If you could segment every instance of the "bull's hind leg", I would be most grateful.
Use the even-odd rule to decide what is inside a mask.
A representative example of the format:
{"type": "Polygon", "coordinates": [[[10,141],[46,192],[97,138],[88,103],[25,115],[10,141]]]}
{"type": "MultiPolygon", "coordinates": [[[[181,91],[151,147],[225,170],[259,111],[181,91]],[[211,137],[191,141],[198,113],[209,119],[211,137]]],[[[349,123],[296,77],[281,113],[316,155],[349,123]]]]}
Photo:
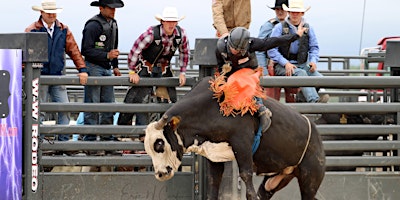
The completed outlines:
{"type": "Polygon", "coordinates": [[[300,189],[301,197],[302,200],[313,200],[317,199],[315,197],[320,186],[322,182],[324,175],[325,172],[317,169],[313,170],[308,169],[307,172],[300,172],[300,176],[297,176],[300,189]]]}
{"type": "Polygon", "coordinates": [[[207,161],[207,179],[208,183],[207,194],[207,199],[210,200],[216,200],[218,199],[219,189],[222,178],[222,177],[224,170],[224,164],[223,162],[215,163],[217,162],[212,162],[208,160],[207,161]]]}
{"type": "Polygon", "coordinates": [[[274,194],[278,191],[287,186],[288,184],[294,177],[293,175],[282,175],[280,176],[284,176],[279,182],[276,186],[272,186],[275,188],[269,188],[271,187],[270,183],[267,183],[269,179],[271,181],[272,178],[275,178],[272,176],[265,176],[262,182],[259,187],[258,192],[258,196],[260,199],[261,200],[267,200],[271,199],[274,194]],[[268,191],[267,189],[268,187],[268,191]]]}

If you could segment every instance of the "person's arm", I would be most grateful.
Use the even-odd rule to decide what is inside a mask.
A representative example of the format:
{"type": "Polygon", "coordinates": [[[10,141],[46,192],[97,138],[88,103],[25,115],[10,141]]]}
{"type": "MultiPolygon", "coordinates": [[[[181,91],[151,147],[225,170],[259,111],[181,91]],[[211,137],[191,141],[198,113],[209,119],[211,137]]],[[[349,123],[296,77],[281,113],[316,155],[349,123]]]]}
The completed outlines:
{"type": "Polygon", "coordinates": [[[182,28],[181,27],[182,40],[181,44],[179,46],[179,62],[180,70],[181,74],[182,72],[184,73],[186,72],[186,68],[188,64],[189,60],[189,54],[190,50],[188,36],[187,38],[186,31],[182,28]]]}
{"type": "Polygon", "coordinates": [[[180,86],[181,86],[185,85],[186,81],[186,70],[189,60],[190,47],[189,46],[189,41],[185,31],[182,27],[181,30],[181,34],[182,41],[180,45],[179,46],[179,61],[180,71],[179,80],[180,86]]]}
{"type": "Polygon", "coordinates": [[[67,30],[66,41],[66,46],[65,51],[66,53],[71,59],[79,72],[79,73],[83,72],[87,73],[87,69],[83,58],[81,54],[78,46],[71,31],[66,26],[67,30]]]}
{"type": "MultiPolygon", "coordinates": [[[[273,24],[269,22],[265,22],[260,28],[259,34],[258,37],[259,39],[263,39],[267,37],[271,34],[273,26],[273,24]]],[[[260,66],[264,68],[264,72],[266,72],[266,69],[267,65],[266,61],[267,56],[265,51],[256,51],[257,60],[259,65],[260,66]]],[[[263,74],[266,75],[266,73],[263,74]]]]}
{"type": "Polygon", "coordinates": [[[270,49],[274,48],[286,43],[290,43],[298,39],[300,37],[296,34],[289,34],[287,35],[286,35],[275,37],[270,36],[272,37],[262,39],[256,38],[252,38],[255,44],[253,46],[254,50],[257,51],[266,51],[270,49]]]}
{"type": "Polygon", "coordinates": [[[213,25],[219,34],[219,35],[223,35],[229,33],[228,29],[227,29],[224,17],[223,2],[223,0],[213,0],[212,5],[213,24],[213,25]]]}
{"type": "Polygon", "coordinates": [[[146,31],[141,34],[135,41],[128,55],[128,66],[130,71],[132,71],[137,72],[138,68],[137,67],[138,62],[141,58],[142,51],[145,49],[152,43],[153,39],[153,28],[151,27],[149,27],[146,31]]]}
{"type": "MultiPolygon", "coordinates": [[[[224,50],[225,44],[224,45],[225,41],[224,43],[225,38],[219,38],[217,42],[217,47],[215,51],[216,58],[218,67],[220,70],[225,63],[225,61],[221,54],[224,50]]],[[[220,71],[221,73],[221,70],[220,71]]]]}
{"type": "Polygon", "coordinates": [[[76,42],[72,33],[67,26],[65,26],[67,30],[65,51],[66,53],[71,59],[79,72],[78,75],[80,82],[81,85],[86,85],[88,76],[87,71],[88,71],[85,64],[84,60],[79,50],[79,48],[76,42]]]}
{"type": "Polygon", "coordinates": [[[308,32],[309,40],[309,62],[312,62],[316,64],[319,60],[319,47],[316,35],[312,27],[310,27],[308,32]]]}
{"type": "Polygon", "coordinates": [[[139,83],[140,78],[137,72],[139,60],[143,60],[141,58],[143,49],[146,49],[151,44],[154,39],[153,34],[153,28],[151,27],[147,29],[147,31],[143,33],[138,37],[134,43],[132,48],[128,56],[129,77],[129,81],[135,84],[139,83]]]}

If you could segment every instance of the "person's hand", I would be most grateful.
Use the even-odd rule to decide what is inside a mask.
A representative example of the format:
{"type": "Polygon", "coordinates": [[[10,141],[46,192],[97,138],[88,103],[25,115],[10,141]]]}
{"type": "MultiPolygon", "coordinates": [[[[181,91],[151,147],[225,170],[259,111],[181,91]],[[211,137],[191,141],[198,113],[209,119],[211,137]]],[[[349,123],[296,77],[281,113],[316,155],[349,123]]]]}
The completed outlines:
{"type": "Polygon", "coordinates": [[[274,61],[270,60],[269,59],[267,67],[268,75],[273,76],[275,75],[274,68],[274,63],[275,65],[274,61]]]}
{"type": "Polygon", "coordinates": [[[316,71],[317,70],[317,66],[316,63],[312,62],[309,63],[310,69],[308,70],[312,73],[316,71]]]}
{"type": "Polygon", "coordinates": [[[228,31],[227,33],[221,34],[220,38],[223,38],[229,35],[228,31]]]}
{"type": "Polygon", "coordinates": [[[294,69],[297,68],[295,65],[289,62],[286,64],[285,63],[286,75],[287,76],[292,76],[294,73],[294,69]]]}
{"type": "Polygon", "coordinates": [[[184,86],[186,83],[186,78],[184,73],[181,73],[179,76],[179,86],[184,86]]]}
{"type": "Polygon", "coordinates": [[[121,72],[120,72],[119,68],[113,68],[113,72],[115,76],[121,76],[121,72]]]}
{"type": "Polygon", "coordinates": [[[108,51],[107,58],[110,60],[117,58],[118,58],[119,54],[119,50],[117,49],[112,49],[109,53],[108,51]]]}
{"type": "Polygon", "coordinates": [[[129,80],[131,83],[138,84],[140,79],[139,75],[136,73],[129,73],[129,80]]]}
{"type": "Polygon", "coordinates": [[[82,73],[78,73],[77,77],[78,75],[80,82],[81,85],[85,85],[87,83],[88,75],[86,72],[80,72],[82,73]]]}
{"type": "Polygon", "coordinates": [[[304,24],[305,23],[301,22],[298,27],[297,30],[297,35],[298,33],[299,37],[302,37],[303,33],[308,30],[308,28],[304,28],[303,24],[304,26],[304,24]]]}
{"type": "Polygon", "coordinates": [[[270,76],[274,76],[275,74],[273,65],[268,65],[267,67],[268,75],[270,76]]]}

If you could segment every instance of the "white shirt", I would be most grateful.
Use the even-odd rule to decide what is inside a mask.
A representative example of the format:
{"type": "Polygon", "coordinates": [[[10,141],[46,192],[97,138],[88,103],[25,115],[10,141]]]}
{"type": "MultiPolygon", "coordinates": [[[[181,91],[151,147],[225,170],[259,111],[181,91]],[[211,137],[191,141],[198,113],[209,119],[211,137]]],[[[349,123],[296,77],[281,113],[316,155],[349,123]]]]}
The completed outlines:
{"type": "Polygon", "coordinates": [[[54,21],[50,27],[48,27],[48,25],[42,18],[42,23],[43,23],[45,28],[46,28],[48,33],[50,36],[51,38],[53,35],[55,23],[54,21]]]}

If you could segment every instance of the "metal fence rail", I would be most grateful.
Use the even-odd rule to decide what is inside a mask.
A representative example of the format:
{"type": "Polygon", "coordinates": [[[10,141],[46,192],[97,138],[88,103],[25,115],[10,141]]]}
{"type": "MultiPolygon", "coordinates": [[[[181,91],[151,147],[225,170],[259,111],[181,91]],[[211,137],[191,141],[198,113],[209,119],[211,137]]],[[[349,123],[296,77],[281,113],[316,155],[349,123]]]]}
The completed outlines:
{"type": "MultiPolygon", "coordinates": [[[[369,156],[351,156],[345,157],[327,156],[327,167],[338,167],[377,168],[396,172],[395,166],[400,166],[400,159],[388,153],[397,152],[400,148],[399,140],[388,140],[357,141],[347,140],[324,141],[325,151],[356,151],[375,152],[369,156]],[[379,157],[372,155],[383,151],[384,155],[379,157]]],[[[283,86],[319,86],[327,88],[371,88],[388,90],[399,87],[400,77],[332,77],[313,77],[293,77],[289,78],[279,77],[269,77],[261,80],[261,84],[268,87],[283,86]]],[[[151,170],[151,159],[146,155],[133,154],[120,156],[111,155],[101,156],[41,156],[40,161],[41,166],[49,168],[59,166],[69,167],[84,166],[144,166],[151,170]]],[[[310,114],[333,113],[359,113],[396,114],[400,113],[400,103],[361,103],[349,102],[344,103],[310,104],[311,103],[291,104],[286,104],[301,113],[310,114]]],[[[44,112],[56,112],[60,111],[77,112],[140,112],[163,113],[173,104],[140,104],[106,103],[97,104],[77,103],[60,104],[56,103],[40,103],[40,110],[44,112]]],[[[40,133],[46,136],[61,134],[72,134],[76,133],[83,134],[112,135],[131,137],[136,137],[144,132],[145,126],[85,125],[74,126],[56,125],[40,125],[40,133]]],[[[44,142],[40,145],[42,152],[51,151],[122,150],[143,150],[143,144],[137,141],[129,142],[86,142],[82,141],[72,142],[44,142]]],[[[351,125],[318,125],[318,129],[322,135],[334,135],[338,136],[351,134],[360,135],[375,135],[379,137],[386,137],[400,134],[400,125],[371,125],[367,126],[351,125]]],[[[191,154],[184,156],[183,165],[189,167],[189,171],[178,173],[175,180],[181,180],[186,183],[182,178],[186,177],[193,182],[189,185],[180,187],[192,188],[194,194],[190,198],[202,198],[202,191],[194,188],[201,188],[203,183],[201,176],[198,172],[204,169],[197,167],[196,156],[191,154]]],[[[51,172],[42,172],[43,180],[54,184],[44,184],[45,190],[53,190],[63,184],[67,184],[70,176],[78,176],[87,181],[104,177],[104,173],[80,172],[57,173],[51,172]],[[56,182],[55,178],[62,181],[56,182]]],[[[121,87],[131,86],[126,77],[89,77],[88,85],[100,83],[106,85],[117,85],[121,87]]],[[[77,77],[58,77],[40,76],[40,84],[55,84],[75,86],[79,85],[77,77]]],[[[143,78],[138,86],[162,85],[177,86],[179,81],[175,78],[151,79],[143,78]]],[[[136,179],[139,175],[142,181],[148,184],[155,184],[158,189],[163,186],[155,180],[150,170],[145,172],[134,172],[128,176],[136,179]]],[[[187,85],[188,89],[196,84],[197,78],[188,78],[187,85]]],[[[120,173],[126,172],[108,172],[108,176],[118,177],[120,173]]],[[[125,179],[116,179],[112,178],[108,181],[128,181],[125,179]]],[[[92,183],[98,188],[104,188],[98,183],[92,183]]],[[[49,195],[45,194],[45,197],[52,197],[60,193],[49,195]]],[[[140,193],[133,188],[134,193],[140,193]]]]}

